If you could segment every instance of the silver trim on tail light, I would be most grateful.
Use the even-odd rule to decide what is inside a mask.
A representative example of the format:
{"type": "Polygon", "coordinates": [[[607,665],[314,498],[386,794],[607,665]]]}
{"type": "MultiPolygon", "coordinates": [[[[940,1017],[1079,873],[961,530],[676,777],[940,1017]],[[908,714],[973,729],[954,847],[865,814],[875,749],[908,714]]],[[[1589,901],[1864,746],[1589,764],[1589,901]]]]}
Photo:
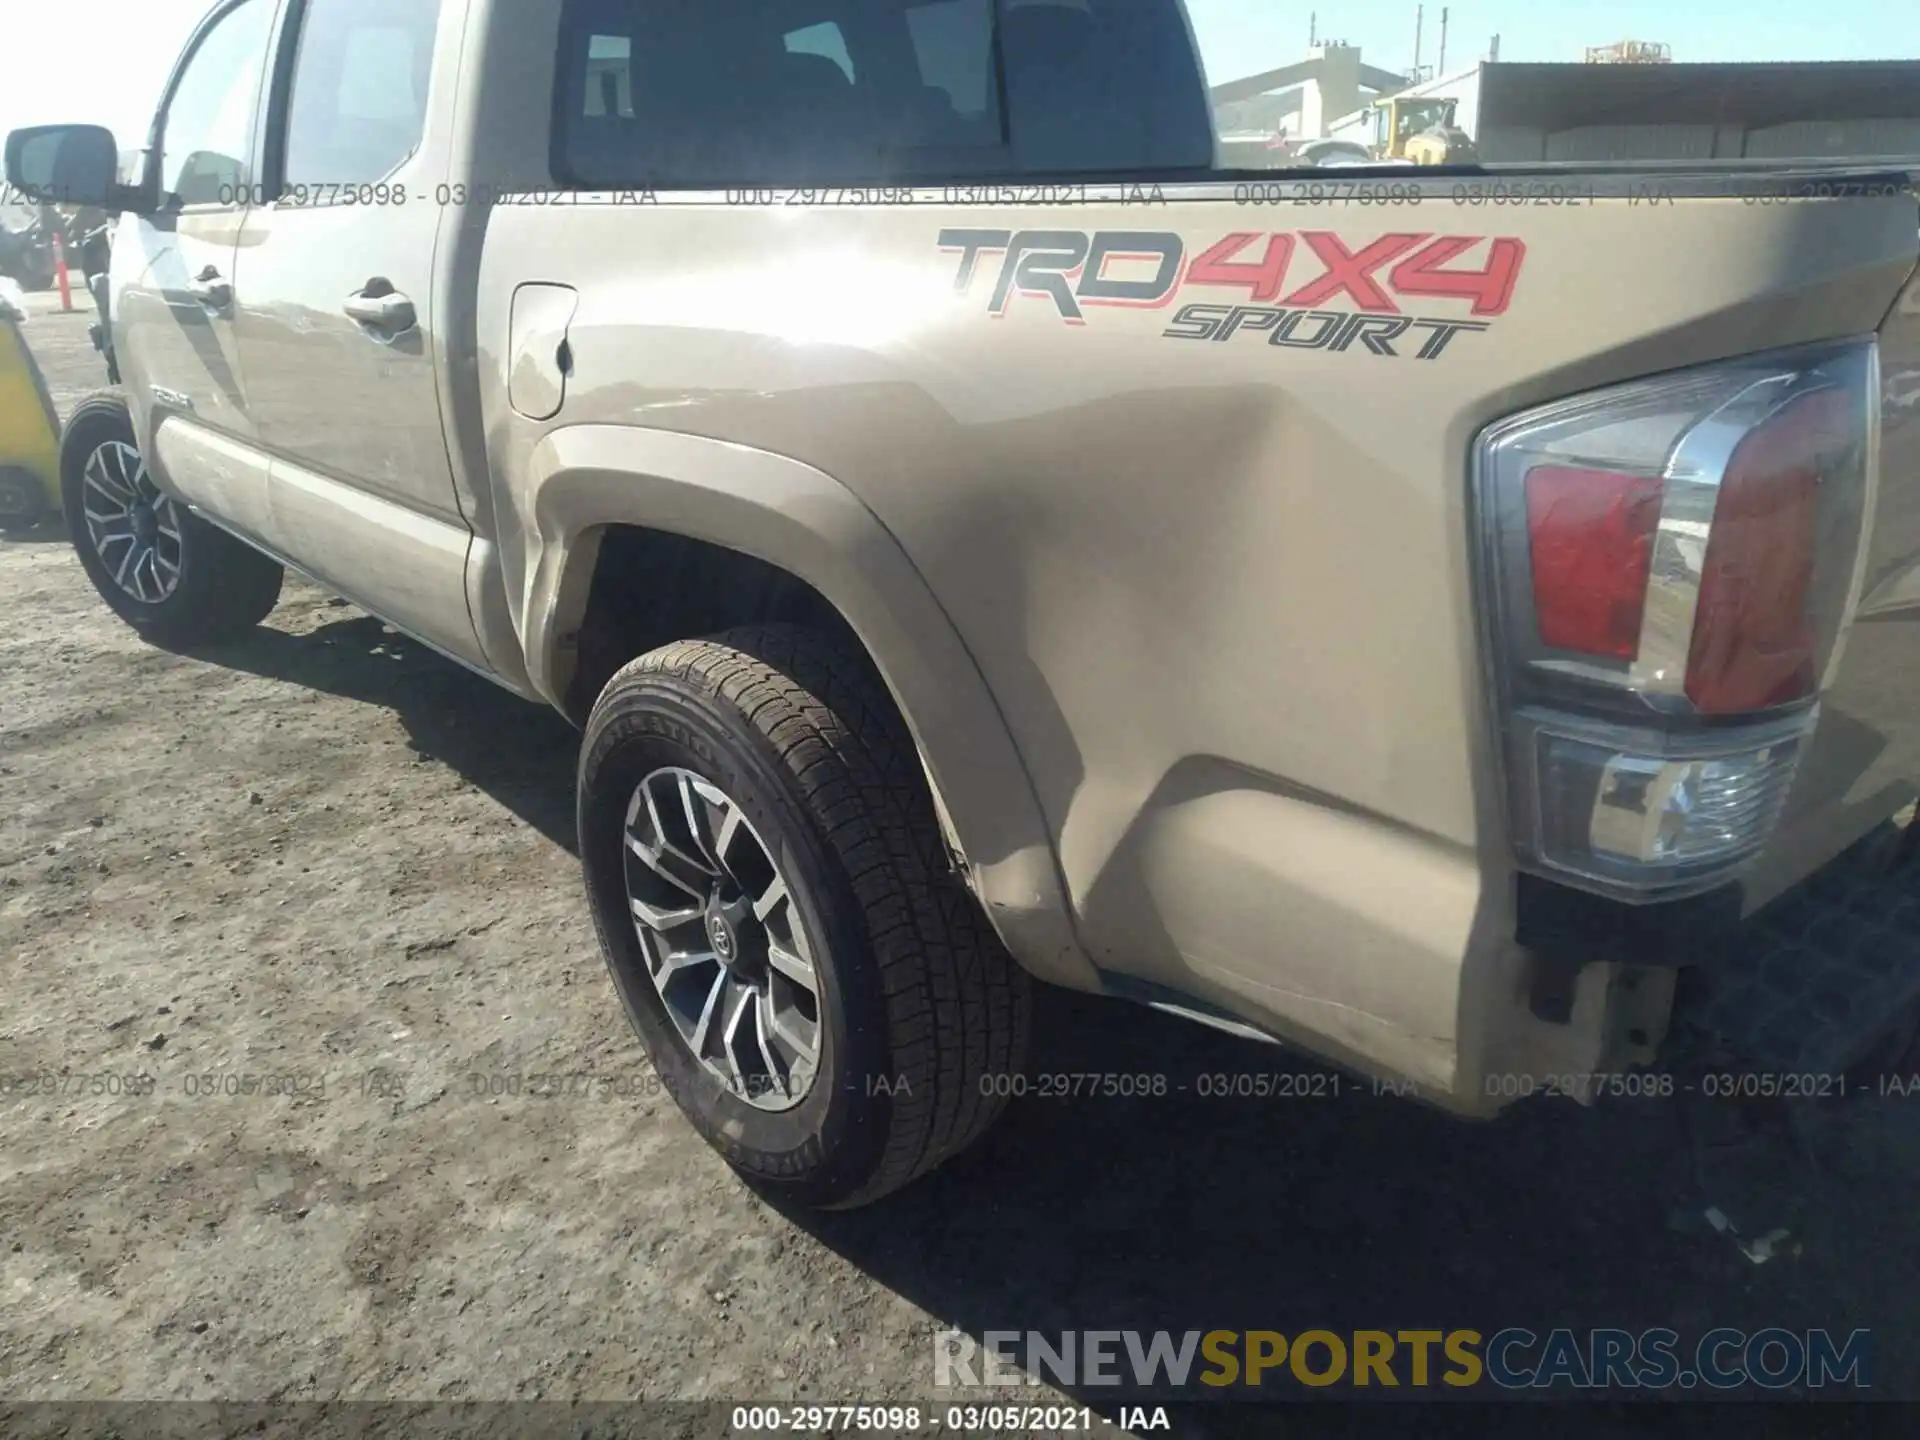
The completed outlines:
{"type": "MultiPolygon", "coordinates": [[[[1777,823],[1857,603],[1878,454],[1878,343],[1865,337],[1720,362],[1579,395],[1503,419],[1484,430],[1473,451],[1471,510],[1478,543],[1476,576],[1493,712],[1500,728],[1512,841],[1521,867],[1631,902],[1673,898],[1722,885],[1763,850],[1777,823]],[[1812,639],[1812,690],[1753,714],[1702,716],[1688,694],[1688,676],[1716,516],[1729,472],[1742,443],[1788,406],[1829,389],[1846,397],[1848,421],[1820,456],[1806,619],[1812,639]],[[1554,649],[1543,642],[1535,591],[1526,476],[1539,465],[1659,480],[1661,509],[1649,543],[1636,651],[1631,659],[1554,649]]],[[[1602,568],[1599,583],[1624,576],[1627,597],[1638,573],[1602,568]]],[[[1564,555],[1568,522],[1556,512],[1555,550],[1564,555]]],[[[1556,591],[1564,605],[1568,571],[1556,591]]]]}
{"type": "Polygon", "coordinates": [[[1683,436],[1663,472],[1663,500],[1653,555],[1638,654],[1628,673],[1631,687],[1645,696],[1669,698],[1691,711],[1686,695],[1687,674],[1709,538],[1723,479],[1737,449],[1752,432],[1794,402],[1836,386],[1823,372],[1801,368],[1765,377],[1745,388],[1683,436]]]}

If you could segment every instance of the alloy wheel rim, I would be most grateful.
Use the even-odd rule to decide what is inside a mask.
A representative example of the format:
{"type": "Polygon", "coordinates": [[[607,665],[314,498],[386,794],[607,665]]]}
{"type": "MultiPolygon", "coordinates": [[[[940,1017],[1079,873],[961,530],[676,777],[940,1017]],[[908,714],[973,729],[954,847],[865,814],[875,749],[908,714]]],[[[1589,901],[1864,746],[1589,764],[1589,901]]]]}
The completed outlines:
{"type": "Polygon", "coordinates": [[[142,458],[134,447],[118,440],[100,444],[89,456],[83,469],[85,521],[93,548],[117,588],[142,604],[159,605],[172,595],[178,586],[183,556],[183,541],[178,508],[154,483],[142,458]]]}
{"type": "Polygon", "coordinates": [[[791,890],[771,851],[734,800],[710,781],[681,767],[665,767],[648,774],[635,789],[627,808],[623,834],[626,894],[651,981],[681,1041],[708,1074],[736,1097],[763,1111],[784,1111],[802,1102],[814,1083],[820,1064],[820,998],[817,966],[791,890]]]}

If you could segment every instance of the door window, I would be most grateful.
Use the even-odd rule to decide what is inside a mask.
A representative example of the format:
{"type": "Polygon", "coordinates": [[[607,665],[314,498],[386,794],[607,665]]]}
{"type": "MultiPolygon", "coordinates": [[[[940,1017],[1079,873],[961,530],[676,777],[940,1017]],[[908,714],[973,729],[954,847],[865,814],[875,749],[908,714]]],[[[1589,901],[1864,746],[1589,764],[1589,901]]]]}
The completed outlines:
{"type": "Polygon", "coordinates": [[[556,139],[556,170],[571,183],[622,187],[636,183],[722,188],[731,184],[865,178],[943,169],[956,156],[1004,156],[1006,140],[992,74],[993,0],[776,0],[745,6],[678,0],[571,0],[563,26],[561,123],[556,139]]]}
{"type": "Polygon", "coordinates": [[[308,0],[302,22],[287,123],[282,188],[310,203],[326,203],[333,189],[382,182],[414,153],[423,138],[440,0],[308,0]]]}
{"type": "Polygon", "coordinates": [[[168,100],[161,128],[161,190],[181,206],[244,205],[252,177],[253,132],[273,6],[266,0],[246,0],[217,22],[191,55],[168,100]]]}
{"type": "Polygon", "coordinates": [[[925,86],[944,93],[961,115],[981,117],[995,100],[990,6],[986,0],[938,0],[909,6],[904,12],[915,56],[925,86]]]}
{"type": "Polygon", "coordinates": [[[1123,172],[1211,167],[1215,142],[1204,79],[1178,0],[762,0],[725,6],[709,0],[566,0],[563,25],[555,173],[563,183],[600,188],[654,185],[715,189],[744,185],[800,185],[941,179],[985,174],[1123,172]]]}

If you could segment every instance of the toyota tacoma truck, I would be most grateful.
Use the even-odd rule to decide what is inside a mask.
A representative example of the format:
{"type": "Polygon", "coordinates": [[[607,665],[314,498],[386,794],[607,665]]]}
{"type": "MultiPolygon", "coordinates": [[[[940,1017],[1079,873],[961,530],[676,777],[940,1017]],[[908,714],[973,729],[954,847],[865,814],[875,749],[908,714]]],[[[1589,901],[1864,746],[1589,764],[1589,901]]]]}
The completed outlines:
{"type": "Polygon", "coordinates": [[[1920,780],[1920,206],[1906,172],[1830,166],[1734,175],[1686,164],[1239,174],[1220,168],[1205,74],[1180,0],[223,0],[195,31],[166,87],[136,181],[118,182],[114,137],[83,125],[16,131],[7,145],[12,184],[116,213],[109,310],[124,387],[73,417],[64,483],[78,557],[110,607],[156,644],[202,647],[263,620],[289,567],[579,727],[578,834],[587,897],[618,995],[663,1082],[702,1135],[748,1178],[798,1205],[859,1205],[919,1176],[979,1137],[1018,1086],[1035,982],[1116,996],[1306,1052],[1470,1118],[1534,1091],[1659,1065],[1685,1011],[1749,1064],[1849,1065],[1914,1013],[1913,884],[1874,849],[1920,780]]]}

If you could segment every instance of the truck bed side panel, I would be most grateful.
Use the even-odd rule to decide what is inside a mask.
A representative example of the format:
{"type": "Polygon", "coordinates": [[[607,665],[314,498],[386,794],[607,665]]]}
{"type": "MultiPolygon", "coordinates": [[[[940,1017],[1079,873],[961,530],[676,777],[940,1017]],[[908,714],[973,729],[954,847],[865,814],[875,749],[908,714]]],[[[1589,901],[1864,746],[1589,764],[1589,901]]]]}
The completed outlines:
{"type": "MultiPolygon", "coordinates": [[[[1316,1032],[1370,1065],[1457,1090],[1501,1059],[1500,1025],[1463,1035],[1457,1016],[1494,991],[1521,1006],[1504,942],[1510,896],[1471,594],[1465,465],[1475,431],[1501,414],[1593,386],[1757,349],[1875,331],[1913,266],[1916,226],[1912,198],[1759,206],[1735,198],[1491,208],[1456,203],[1447,180],[1408,185],[1420,204],[1236,205],[1231,188],[1099,196],[1063,207],[921,203],[877,206],[697,203],[504,206],[492,216],[480,275],[484,294],[538,278],[578,289],[566,407],[546,423],[489,414],[509,526],[531,524],[540,496],[510,458],[545,429],[587,423],[685,431],[803,460],[849,487],[893,534],[932,587],[988,680],[1041,797],[1084,944],[1098,964],[1226,1005],[1284,1032],[1316,1032]],[[1183,266],[1171,294],[1142,299],[1171,245],[1183,266]],[[1512,285],[1459,281],[1505,260],[1512,285]],[[1283,242],[1291,258],[1266,281],[1255,266],[1283,242]]],[[[483,326],[483,355],[509,343],[483,326]]]]}

